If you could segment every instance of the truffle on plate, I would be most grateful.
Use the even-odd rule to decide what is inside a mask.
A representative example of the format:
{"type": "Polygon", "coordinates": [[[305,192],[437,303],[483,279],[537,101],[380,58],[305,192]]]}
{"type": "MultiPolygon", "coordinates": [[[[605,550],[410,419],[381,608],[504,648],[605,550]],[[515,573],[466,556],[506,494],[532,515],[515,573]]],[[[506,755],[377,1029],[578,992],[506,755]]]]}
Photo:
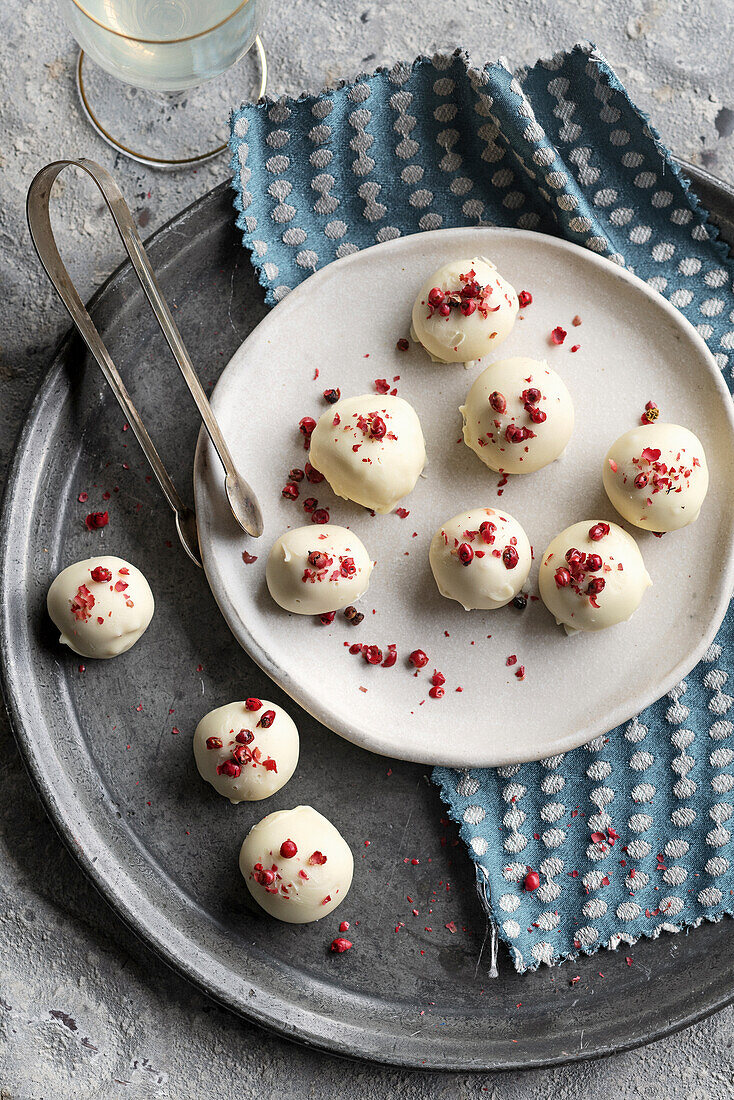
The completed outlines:
{"type": "Polygon", "coordinates": [[[310,463],[324,475],[335,494],[382,514],[390,512],[414,487],[426,463],[425,443],[419,419],[413,407],[402,398],[388,395],[366,394],[340,400],[322,414],[311,436],[310,463]]]}
{"type": "Polygon", "coordinates": [[[561,378],[546,362],[519,357],[491,363],[475,380],[462,407],[464,441],[490,469],[504,473],[518,474],[535,472],[558,458],[564,451],[571,435],[574,423],[574,410],[570,394],[561,378]]]}
{"type": "Polygon", "coordinates": [[[692,523],[697,519],[708,488],[709,477],[705,454],[700,440],[686,427],[657,422],[637,427],[625,433],[614,442],[606,455],[603,466],[603,483],[610,501],[622,517],[634,525],[649,531],[662,532],[677,530],[692,523]]]}
{"type": "Polygon", "coordinates": [[[200,776],[234,804],[244,801],[257,801],[271,796],[283,787],[294,773],[299,758],[299,736],[295,724],[288,714],[275,703],[253,697],[243,701],[234,702],[212,710],[201,719],[195,731],[193,745],[195,760],[200,776]]]}
{"type": "Polygon", "coordinates": [[[508,513],[490,508],[474,508],[455,516],[436,531],[430,544],[429,561],[439,591],[444,597],[458,601],[466,610],[499,608],[511,601],[521,590],[526,581],[532,563],[531,548],[523,527],[508,513]]]}
{"type": "Polygon", "coordinates": [[[343,901],[349,891],[353,874],[353,857],[349,846],[332,823],[310,806],[299,806],[293,809],[275,812],[264,818],[251,829],[242,845],[238,865],[251,894],[258,904],[272,916],[289,923],[306,923],[326,917],[343,901]]]}
{"type": "Polygon", "coordinates": [[[301,615],[318,615],[337,610],[358,600],[368,588],[373,564],[361,540],[349,529],[333,524],[307,526],[286,531],[273,544],[266,563],[266,582],[272,598],[285,610],[301,615]]]}
{"type": "Polygon", "coordinates": [[[445,263],[427,279],[419,291],[412,310],[411,337],[422,345],[434,361],[448,363],[475,361],[495,350],[510,333],[518,312],[518,299],[515,290],[498,272],[495,265],[484,256],[445,263]]]}
{"type": "Polygon", "coordinates": [[[559,625],[563,625],[568,634],[584,631],[596,632],[629,619],[639,606],[645,591],[652,584],[636,541],[618,525],[603,521],[585,520],[568,527],[553,539],[542,557],[539,573],[539,589],[542,600],[559,625]]]}
{"type": "Polygon", "coordinates": [[[53,580],[47,595],[48,614],[60,632],[60,641],[79,655],[89,658],[109,659],[127,651],[138,641],[149,625],[154,611],[154,598],[146,578],[136,567],[118,557],[101,555],[69,565],[53,580]]]}

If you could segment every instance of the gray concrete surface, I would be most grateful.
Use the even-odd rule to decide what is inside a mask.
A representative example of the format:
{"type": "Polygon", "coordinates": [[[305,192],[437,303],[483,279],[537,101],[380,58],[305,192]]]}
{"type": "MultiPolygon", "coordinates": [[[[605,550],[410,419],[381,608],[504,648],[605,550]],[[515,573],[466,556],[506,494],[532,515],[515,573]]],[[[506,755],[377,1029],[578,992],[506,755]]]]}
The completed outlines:
{"type": "MultiPolygon", "coordinates": [[[[344,1063],[272,1038],[219,1010],[155,959],[99,901],[57,839],[28,784],[6,723],[0,725],[0,1100],[87,1100],[110,1097],[151,1098],[352,1098],[423,1100],[472,1097],[657,1098],[696,1100],[734,1096],[734,1009],[651,1047],[602,1062],[526,1074],[470,1076],[400,1072],[344,1063]]],[[[505,55],[515,64],[529,63],[579,39],[595,40],[677,153],[730,179],[734,177],[734,70],[732,66],[732,10],[730,0],[471,0],[449,5],[430,0],[383,0],[290,0],[273,6],[265,36],[271,67],[271,92],[293,93],[439,47],[465,45],[478,61],[505,55]]],[[[0,470],[4,471],[15,434],[66,319],[40,273],[27,236],[23,210],[27,184],[40,165],[59,156],[85,154],[113,168],[145,235],[227,175],[224,161],[179,174],[160,174],[117,159],[80,118],[73,83],[75,47],[55,4],[8,0],[0,6],[0,184],[0,470]]],[[[90,293],[118,262],[119,248],[89,189],[71,180],[64,184],[57,207],[62,250],[82,291],[90,293]]]]}

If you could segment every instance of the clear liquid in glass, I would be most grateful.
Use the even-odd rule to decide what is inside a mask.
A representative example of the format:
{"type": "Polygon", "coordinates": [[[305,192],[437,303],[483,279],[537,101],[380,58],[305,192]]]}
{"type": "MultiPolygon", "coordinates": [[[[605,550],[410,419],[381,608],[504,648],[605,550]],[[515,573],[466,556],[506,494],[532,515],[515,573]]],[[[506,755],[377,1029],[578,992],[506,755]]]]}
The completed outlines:
{"type": "Polygon", "coordinates": [[[134,86],[161,91],[179,91],[193,87],[224,72],[237,62],[251,46],[262,23],[269,0],[160,0],[66,0],[65,11],[73,34],[83,49],[104,69],[116,78],[134,86]]]}

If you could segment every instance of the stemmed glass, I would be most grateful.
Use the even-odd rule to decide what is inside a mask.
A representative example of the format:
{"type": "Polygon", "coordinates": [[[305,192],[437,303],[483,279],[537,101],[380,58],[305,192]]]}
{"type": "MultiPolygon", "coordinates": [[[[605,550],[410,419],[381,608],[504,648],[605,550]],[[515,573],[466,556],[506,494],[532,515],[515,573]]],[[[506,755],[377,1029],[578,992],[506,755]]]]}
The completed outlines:
{"type": "Polygon", "coordinates": [[[66,21],[81,48],[77,66],[77,84],[84,111],[97,132],[120,153],[147,165],[170,168],[199,163],[225,150],[228,108],[264,95],[267,76],[266,60],[259,34],[270,0],[60,0],[66,21]]]}

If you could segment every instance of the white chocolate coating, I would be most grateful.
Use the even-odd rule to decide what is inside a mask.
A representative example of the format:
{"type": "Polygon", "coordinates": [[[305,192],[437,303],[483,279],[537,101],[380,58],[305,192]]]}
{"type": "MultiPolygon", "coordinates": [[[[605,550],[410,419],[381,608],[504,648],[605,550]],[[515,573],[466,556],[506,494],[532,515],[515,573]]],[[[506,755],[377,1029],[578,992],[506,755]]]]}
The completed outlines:
{"type": "Polygon", "coordinates": [[[244,801],[258,801],[271,796],[283,787],[293,775],[299,758],[299,738],[297,728],[288,714],[278,704],[253,698],[249,700],[253,709],[249,709],[245,701],[233,702],[213,710],[203,717],[196,728],[193,741],[194,756],[199,773],[219,793],[235,804],[244,801]]]}
{"type": "Polygon", "coordinates": [[[135,566],[116,556],[101,555],[69,565],[52,582],[47,595],[48,614],[60,632],[60,641],[85,658],[109,659],[127,651],[136,643],[148,627],[154,612],[154,599],[146,578],[135,566]],[[93,570],[99,570],[108,579],[95,580],[91,575],[93,570]]]}
{"type": "Polygon", "coordinates": [[[239,860],[240,870],[254,899],[271,915],[284,922],[298,924],[319,920],[333,911],[347,895],[353,877],[353,858],[350,848],[333,824],[310,806],[299,806],[293,809],[275,812],[264,818],[252,828],[242,844],[239,860]],[[283,857],[280,846],[287,840],[293,841],[297,850],[294,856],[283,857]]]}
{"type": "Polygon", "coordinates": [[[276,540],[270,551],[266,566],[266,582],[272,598],[285,610],[301,615],[315,615],[337,610],[358,600],[368,588],[373,564],[361,540],[351,531],[338,525],[324,524],[303,527],[287,531],[276,540]],[[326,561],[320,562],[312,557],[317,554],[326,554],[326,561]]]}
{"type": "Polygon", "coordinates": [[[606,455],[603,466],[603,484],[611,503],[624,519],[636,526],[653,532],[668,532],[687,526],[697,519],[708,488],[709,477],[705,454],[700,440],[686,428],[672,424],[654,422],[628,431],[616,440],[606,455]]]}
{"type": "Polygon", "coordinates": [[[473,258],[453,261],[444,265],[432,274],[423,284],[413,305],[411,336],[424,347],[435,362],[469,362],[477,360],[494,351],[510,333],[518,312],[518,300],[515,290],[498,272],[495,265],[488,258],[477,256],[473,258]],[[429,292],[437,286],[445,294],[457,294],[467,283],[460,276],[469,275],[472,270],[475,274],[473,280],[480,285],[480,295],[474,299],[480,305],[468,316],[464,316],[458,306],[452,305],[447,317],[429,305],[429,292]]]}
{"type": "Polygon", "coordinates": [[[520,592],[527,578],[532,562],[531,548],[526,534],[521,525],[508,513],[490,508],[473,508],[456,516],[441,526],[435,534],[430,545],[429,560],[438,589],[443,596],[458,601],[466,610],[479,609],[494,609],[504,606],[520,592]],[[474,555],[466,566],[459,555],[459,547],[469,545],[474,555]],[[482,523],[494,524],[494,531],[489,527],[479,531],[482,523]],[[512,552],[513,547],[517,555],[516,564],[512,552]]]}
{"type": "Polygon", "coordinates": [[[401,398],[388,395],[366,394],[339,401],[322,414],[312,435],[309,459],[312,465],[324,475],[335,494],[382,514],[388,513],[413,489],[426,463],[425,443],[419,419],[411,405],[401,398]],[[374,433],[384,429],[384,434],[378,439],[374,433]]]}
{"type": "Polygon", "coordinates": [[[563,453],[573,430],[574,412],[571,396],[563,381],[545,362],[519,357],[491,363],[475,380],[462,407],[464,441],[490,469],[500,472],[516,474],[535,472],[555,460],[563,453]],[[532,389],[540,390],[541,398],[530,406],[545,414],[546,419],[540,423],[534,422],[522,396],[532,389]],[[529,438],[516,442],[507,441],[507,432],[513,425],[533,433],[529,438]],[[505,411],[499,411],[490,404],[490,397],[493,393],[504,399],[505,411]]]}
{"type": "Polygon", "coordinates": [[[614,523],[608,524],[610,532],[598,540],[590,539],[589,531],[601,521],[587,520],[571,525],[553,539],[544,553],[539,570],[539,589],[542,600],[559,625],[563,625],[568,634],[584,631],[598,631],[629,619],[639,605],[646,589],[652,584],[639,549],[633,537],[614,523]],[[571,570],[565,554],[575,548],[581,555],[600,555],[603,564],[601,569],[589,572],[582,566],[568,584],[560,587],[556,581],[557,569],[571,570]],[[587,593],[588,585],[596,577],[604,580],[604,589],[593,597],[587,593]]]}

